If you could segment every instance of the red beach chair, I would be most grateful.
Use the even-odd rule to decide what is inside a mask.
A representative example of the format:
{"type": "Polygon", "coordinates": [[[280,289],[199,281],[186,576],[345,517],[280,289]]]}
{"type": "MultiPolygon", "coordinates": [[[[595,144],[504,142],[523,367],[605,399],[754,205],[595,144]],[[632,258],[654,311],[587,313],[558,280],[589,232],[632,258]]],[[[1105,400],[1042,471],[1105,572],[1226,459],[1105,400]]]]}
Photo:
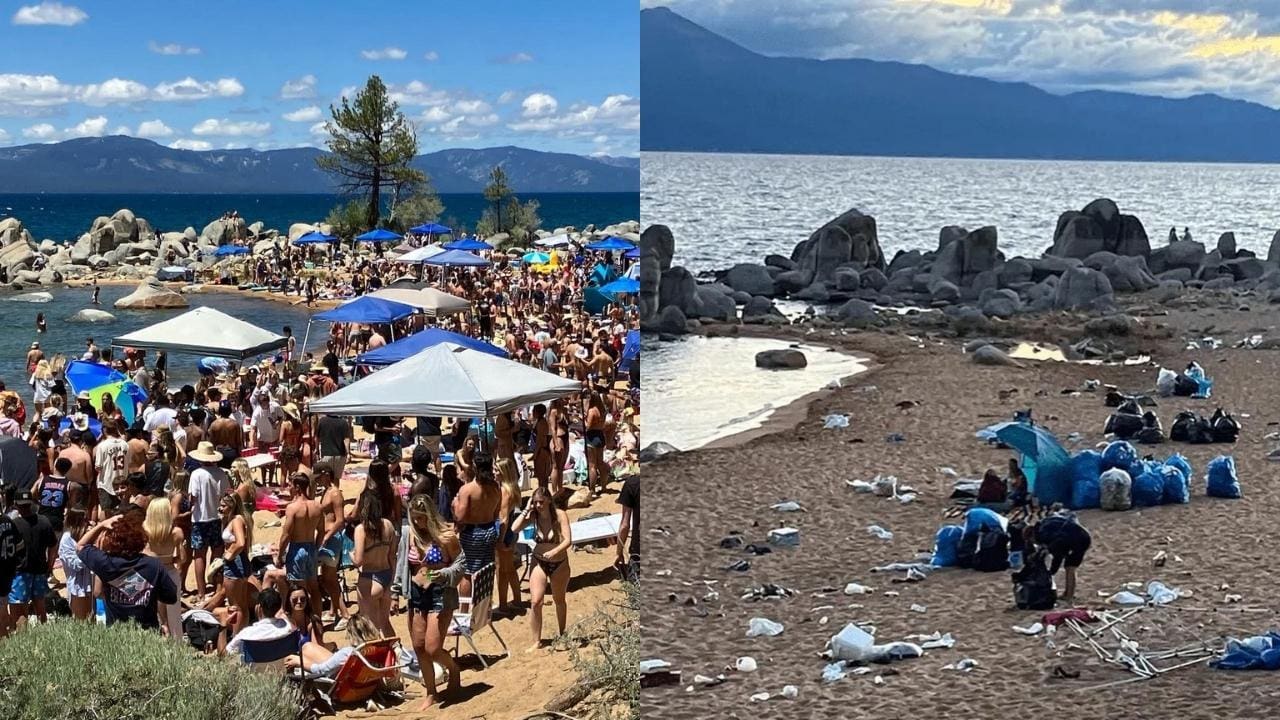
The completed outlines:
{"type": "Polygon", "coordinates": [[[337,705],[360,705],[373,702],[373,696],[383,689],[385,683],[390,680],[398,682],[400,671],[408,666],[398,664],[395,649],[397,638],[385,638],[361,644],[345,662],[332,679],[316,679],[316,695],[332,712],[337,705]]]}

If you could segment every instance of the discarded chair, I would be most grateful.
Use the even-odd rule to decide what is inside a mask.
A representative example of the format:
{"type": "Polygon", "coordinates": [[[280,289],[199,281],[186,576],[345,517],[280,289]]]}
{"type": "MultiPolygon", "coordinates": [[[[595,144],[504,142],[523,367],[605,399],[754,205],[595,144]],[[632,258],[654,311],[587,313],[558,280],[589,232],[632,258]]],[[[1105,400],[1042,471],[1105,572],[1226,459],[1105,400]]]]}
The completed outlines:
{"type": "Polygon", "coordinates": [[[491,623],[491,610],[495,571],[495,563],[489,563],[471,576],[472,593],[470,597],[459,597],[459,608],[453,615],[447,635],[455,638],[454,656],[458,657],[460,639],[465,639],[480,661],[483,667],[487,669],[489,665],[473,641],[474,635],[486,627],[490,629],[503,648],[503,657],[510,657],[510,652],[506,644],[491,623]]]}

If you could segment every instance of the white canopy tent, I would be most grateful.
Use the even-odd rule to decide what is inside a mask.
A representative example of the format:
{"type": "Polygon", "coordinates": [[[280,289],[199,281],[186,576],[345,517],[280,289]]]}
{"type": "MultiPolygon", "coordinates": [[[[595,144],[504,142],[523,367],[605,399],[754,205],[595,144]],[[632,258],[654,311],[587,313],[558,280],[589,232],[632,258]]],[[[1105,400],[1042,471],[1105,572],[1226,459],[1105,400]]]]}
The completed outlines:
{"type": "Polygon", "coordinates": [[[425,315],[432,317],[437,317],[469,312],[471,308],[470,302],[464,299],[444,292],[434,288],[427,288],[419,290],[408,288],[384,288],[369,294],[372,296],[409,305],[422,310],[425,315]]]}
{"type": "Polygon", "coordinates": [[[316,413],[339,415],[382,415],[400,417],[440,416],[453,417],[492,417],[517,408],[577,393],[583,388],[578,382],[509,360],[449,343],[441,343],[310,403],[309,410],[316,413]]]}
{"type": "Polygon", "coordinates": [[[444,251],[440,244],[436,243],[432,243],[421,247],[410,250],[394,258],[394,262],[411,263],[419,263],[431,257],[444,251]]]}
{"type": "Polygon", "coordinates": [[[129,347],[195,354],[240,360],[267,353],[285,346],[288,339],[210,307],[198,307],[180,315],[114,339],[111,344],[116,347],[129,347]]]}

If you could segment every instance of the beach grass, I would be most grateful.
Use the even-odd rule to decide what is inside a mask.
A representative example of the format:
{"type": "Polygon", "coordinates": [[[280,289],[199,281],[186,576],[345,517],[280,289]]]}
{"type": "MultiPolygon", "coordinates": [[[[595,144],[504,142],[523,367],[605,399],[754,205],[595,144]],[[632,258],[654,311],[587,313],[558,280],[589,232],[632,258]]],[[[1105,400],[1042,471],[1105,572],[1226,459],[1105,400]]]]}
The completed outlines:
{"type": "Polygon", "coordinates": [[[253,672],[228,659],[198,655],[188,644],[175,642],[152,631],[125,624],[109,626],[75,621],[62,621],[26,628],[0,643],[0,715],[15,720],[60,720],[65,718],[185,720],[292,720],[300,717],[300,696],[294,688],[282,684],[277,674],[253,672]]]}
{"type": "Polygon", "coordinates": [[[601,719],[639,718],[640,624],[639,620],[640,588],[636,583],[623,582],[622,600],[602,604],[593,612],[572,625],[556,643],[567,649],[581,685],[591,691],[584,705],[593,706],[589,717],[601,719]]]}

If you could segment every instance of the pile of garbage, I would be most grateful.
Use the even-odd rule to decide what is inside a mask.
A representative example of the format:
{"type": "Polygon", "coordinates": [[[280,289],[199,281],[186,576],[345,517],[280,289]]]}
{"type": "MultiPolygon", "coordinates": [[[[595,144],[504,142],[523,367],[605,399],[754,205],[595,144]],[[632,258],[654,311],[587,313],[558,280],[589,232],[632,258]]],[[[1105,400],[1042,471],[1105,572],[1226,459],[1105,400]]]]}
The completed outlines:
{"type": "Polygon", "coordinates": [[[1170,431],[1170,439],[1176,442],[1184,442],[1192,444],[1236,443],[1241,430],[1241,424],[1229,413],[1218,408],[1209,420],[1190,411],[1182,411],[1176,416],[1170,431]]]}
{"type": "Polygon", "coordinates": [[[984,572],[995,572],[1007,570],[1009,566],[1010,535],[1007,518],[987,508],[972,508],[965,513],[965,525],[945,525],[936,532],[934,552],[930,562],[934,567],[956,567],[984,572]]]}
{"type": "Polygon", "coordinates": [[[1160,444],[1166,440],[1158,417],[1151,411],[1143,412],[1135,398],[1126,398],[1121,401],[1116,410],[1106,421],[1103,432],[1122,440],[1132,440],[1144,444],[1160,444]]]}
{"type": "Polygon", "coordinates": [[[1159,371],[1156,385],[1158,393],[1163,397],[1174,396],[1183,396],[1197,398],[1206,398],[1210,397],[1213,384],[1213,380],[1206,375],[1202,367],[1197,362],[1190,362],[1183,373],[1177,373],[1162,367],[1159,371]]]}
{"type": "Polygon", "coordinates": [[[1163,504],[1184,504],[1190,501],[1191,465],[1185,457],[1175,454],[1162,461],[1140,458],[1135,447],[1127,441],[1118,440],[1111,443],[1100,453],[1095,450],[1084,450],[1071,457],[1071,508],[1076,509],[1099,508],[1107,510],[1127,510],[1133,507],[1145,507],[1163,504]]]}

